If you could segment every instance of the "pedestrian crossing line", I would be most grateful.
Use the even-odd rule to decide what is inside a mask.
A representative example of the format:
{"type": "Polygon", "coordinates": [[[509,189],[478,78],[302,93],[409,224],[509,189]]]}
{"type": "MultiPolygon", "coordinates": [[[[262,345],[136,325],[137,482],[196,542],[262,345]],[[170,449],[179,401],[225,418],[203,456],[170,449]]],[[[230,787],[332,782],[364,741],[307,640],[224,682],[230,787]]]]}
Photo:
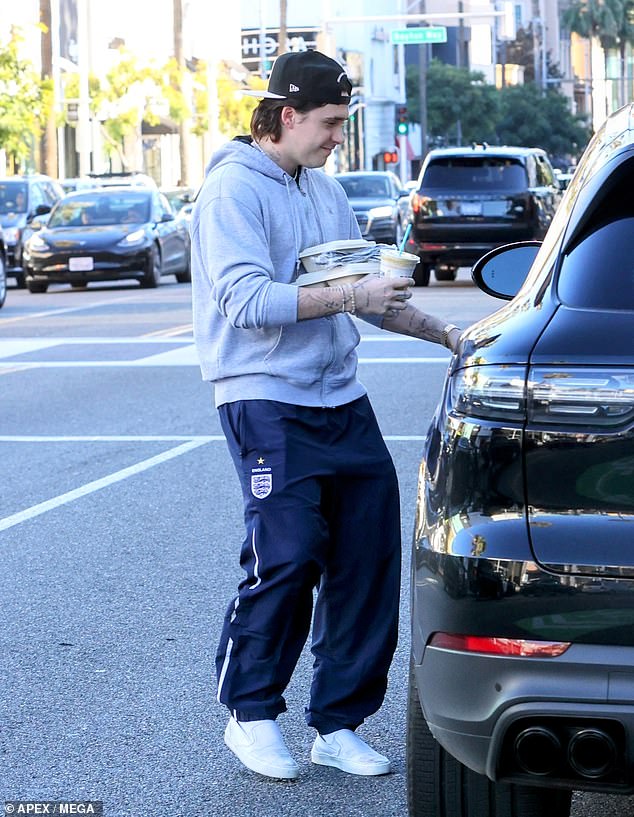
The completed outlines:
{"type": "MultiPolygon", "coordinates": [[[[198,367],[199,363],[193,346],[133,360],[100,360],[88,361],[82,360],[48,361],[44,360],[23,362],[0,360],[0,373],[9,369],[16,371],[27,369],[98,368],[126,368],[179,367],[198,367]]],[[[358,364],[439,364],[448,365],[448,358],[434,357],[358,357],[358,364]]]]}
{"type": "Polygon", "coordinates": [[[141,339],[152,338],[167,338],[180,336],[186,333],[191,336],[193,329],[193,325],[191,323],[180,326],[174,327],[149,332],[141,336],[141,339]]]}
{"type": "MultiPolygon", "coordinates": [[[[209,435],[184,438],[180,436],[161,435],[129,436],[108,435],[104,436],[92,436],[1,435],[0,443],[112,442],[135,442],[174,441],[187,440],[180,445],[99,479],[87,483],[77,488],[0,519],[0,532],[16,526],[43,514],[115,484],[212,442],[225,442],[224,435],[209,435]]],[[[385,442],[422,442],[427,438],[423,435],[382,435],[385,442]]]]}
{"type": "Polygon", "coordinates": [[[144,460],[99,479],[87,483],[73,490],[69,491],[0,520],[0,531],[6,530],[33,518],[95,492],[110,486],[191,451],[207,443],[207,439],[201,440],[191,440],[157,455],[144,460]]]}
{"type": "MultiPolygon", "coordinates": [[[[0,435],[0,443],[45,443],[98,442],[178,442],[182,441],[202,444],[225,441],[224,435],[60,435],[0,435]]],[[[425,435],[383,435],[384,441],[422,441],[426,439],[425,435]]]]}

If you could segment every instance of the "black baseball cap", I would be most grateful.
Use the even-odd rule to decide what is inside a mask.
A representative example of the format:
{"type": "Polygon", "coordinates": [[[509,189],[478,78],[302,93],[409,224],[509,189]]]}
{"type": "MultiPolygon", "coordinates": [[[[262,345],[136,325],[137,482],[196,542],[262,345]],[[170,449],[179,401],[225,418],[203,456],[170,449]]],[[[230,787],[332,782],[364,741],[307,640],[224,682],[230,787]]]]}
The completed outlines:
{"type": "Polygon", "coordinates": [[[243,91],[244,94],[269,99],[287,100],[290,106],[299,107],[307,103],[328,104],[349,104],[351,98],[352,84],[345,71],[337,61],[315,50],[299,52],[289,52],[281,55],[275,60],[269,77],[268,90],[257,90],[243,91]]]}

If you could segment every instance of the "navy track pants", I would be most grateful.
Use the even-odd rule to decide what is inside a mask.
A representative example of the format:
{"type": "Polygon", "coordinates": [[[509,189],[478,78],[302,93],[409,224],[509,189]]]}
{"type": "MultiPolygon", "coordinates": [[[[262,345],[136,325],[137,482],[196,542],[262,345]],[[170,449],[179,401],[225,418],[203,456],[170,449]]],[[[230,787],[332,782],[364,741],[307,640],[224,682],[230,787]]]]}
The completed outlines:
{"type": "Polygon", "coordinates": [[[313,677],[305,719],[323,735],[341,728],[354,729],[381,706],[387,685],[387,674],[397,642],[401,557],[399,493],[395,470],[367,396],[337,408],[312,408],[265,400],[248,400],[219,406],[220,419],[242,486],[246,532],[240,563],[246,574],[226,615],[217,655],[218,699],[240,720],[273,719],[287,708],[283,695],[310,631],[314,590],[316,594],[312,635],[313,677]]]}

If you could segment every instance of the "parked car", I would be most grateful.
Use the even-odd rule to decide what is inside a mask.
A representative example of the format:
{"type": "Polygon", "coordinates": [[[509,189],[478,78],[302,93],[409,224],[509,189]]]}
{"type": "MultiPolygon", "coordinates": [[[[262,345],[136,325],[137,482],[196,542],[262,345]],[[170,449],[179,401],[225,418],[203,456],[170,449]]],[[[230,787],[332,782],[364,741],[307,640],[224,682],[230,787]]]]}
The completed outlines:
{"type": "Polygon", "coordinates": [[[69,283],[74,287],[84,287],[90,282],[135,279],[144,287],[158,287],[162,276],[172,274],[182,283],[190,281],[190,242],[186,223],[176,219],[167,199],[155,187],[116,187],[69,194],[54,207],[46,225],[29,239],[24,250],[26,284],[31,293],[45,292],[50,283],[69,283]]]}
{"type": "Polygon", "coordinates": [[[30,221],[36,217],[50,211],[54,204],[63,197],[64,191],[60,184],[47,176],[35,174],[34,175],[14,176],[0,179],[0,225],[3,231],[6,248],[7,264],[6,275],[15,278],[17,288],[24,288],[25,284],[22,259],[24,240],[24,233],[30,221]]]}
{"type": "Polygon", "coordinates": [[[439,281],[454,281],[459,267],[470,266],[489,250],[509,242],[544,238],[561,198],[561,190],[547,155],[542,149],[479,146],[431,150],[425,158],[417,182],[417,189],[411,194],[408,218],[413,227],[407,249],[420,257],[420,263],[414,275],[416,283],[425,286],[429,283],[431,269],[439,281]]]}
{"type": "Polygon", "coordinates": [[[85,177],[70,177],[59,179],[60,183],[65,193],[75,192],[83,190],[93,189],[99,185],[95,178],[85,177]]]}
{"type": "Polygon", "coordinates": [[[165,195],[177,216],[186,207],[191,204],[197,192],[194,188],[183,186],[167,188],[160,188],[162,193],[165,195]]]}
{"type": "Polygon", "coordinates": [[[634,279],[632,260],[634,249],[634,105],[610,116],[588,147],[542,244],[531,241],[494,249],[474,265],[472,277],[481,290],[510,302],[464,331],[449,367],[442,396],[427,434],[420,469],[412,560],[412,651],[407,722],[409,817],[449,814],[459,817],[568,817],[572,790],[634,793],[634,279]],[[478,592],[494,571],[513,590],[498,594],[478,592]]]}
{"type": "Polygon", "coordinates": [[[7,289],[7,274],[6,251],[4,241],[2,228],[0,228],[0,309],[4,304],[6,299],[7,289]]]}
{"type": "Polygon", "coordinates": [[[144,173],[137,171],[114,171],[101,173],[93,172],[87,174],[88,180],[92,182],[94,186],[104,187],[119,186],[134,186],[149,187],[155,189],[159,188],[155,180],[150,176],[144,173]]]}
{"type": "Polygon", "coordinates": [[[399,244],[404,234],[407,217],[407,204],[409,191],[402,186],[398,177],[390,171],[352,171],[344,173],[336,173],[335,177],[343,187],[349,200],[364,238],[382,243],[399,244]]]}

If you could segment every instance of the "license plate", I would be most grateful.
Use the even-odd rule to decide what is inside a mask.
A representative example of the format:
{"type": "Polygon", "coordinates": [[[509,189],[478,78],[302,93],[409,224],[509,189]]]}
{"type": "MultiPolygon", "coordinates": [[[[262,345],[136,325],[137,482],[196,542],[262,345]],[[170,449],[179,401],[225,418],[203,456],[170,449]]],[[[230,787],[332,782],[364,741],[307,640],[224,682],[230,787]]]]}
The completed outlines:
{"type": "Polygon", "coordinates": [[[92,271],[94,268],[94,259],[91,257],[69,257],[68,267],[70,272],[81,272],[92,271]]]}
{"type": "Polygon", "coordinates": [[[482,214],[482,206],[480,202],[464,202],[460,204],[461,214],[467,216],[478,216],[482,214]]]}

